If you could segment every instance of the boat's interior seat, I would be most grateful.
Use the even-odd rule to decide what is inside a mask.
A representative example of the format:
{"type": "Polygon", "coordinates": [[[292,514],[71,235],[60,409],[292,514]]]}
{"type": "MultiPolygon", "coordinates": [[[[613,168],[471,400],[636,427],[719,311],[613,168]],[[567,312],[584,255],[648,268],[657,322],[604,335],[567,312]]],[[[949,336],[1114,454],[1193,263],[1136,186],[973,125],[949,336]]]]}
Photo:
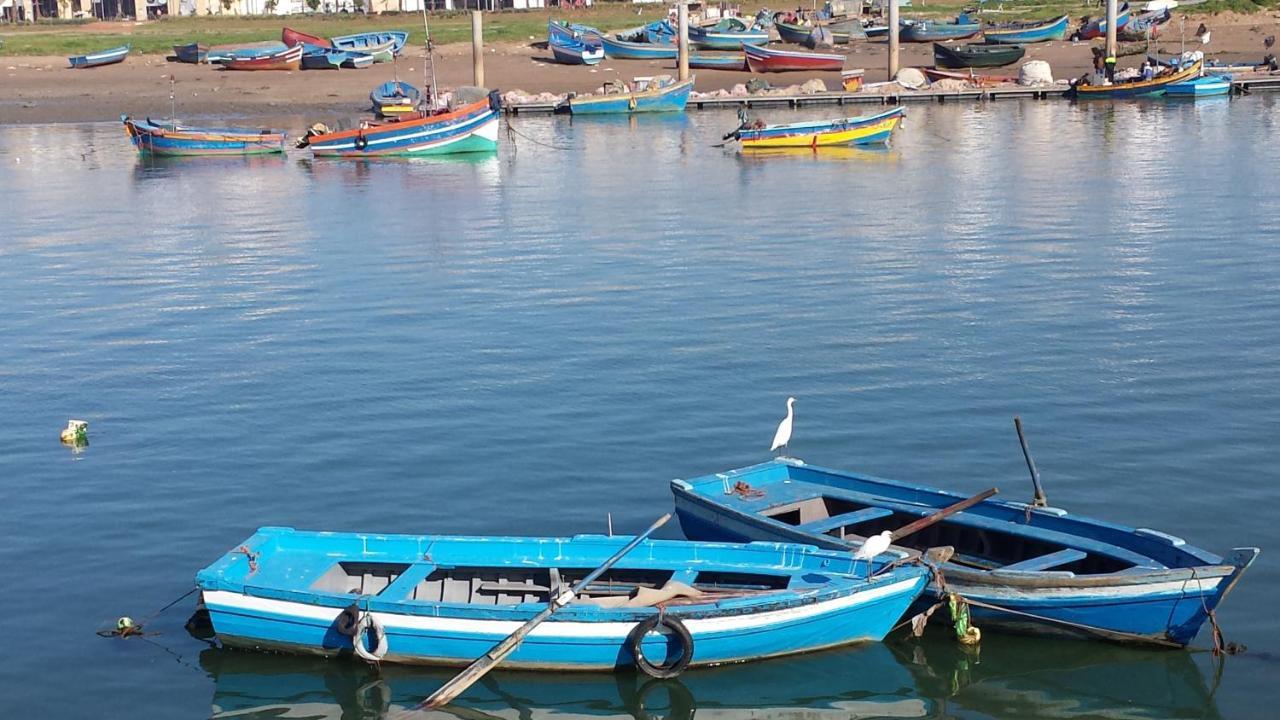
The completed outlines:
{"type": "Polygon", "coordinates": [[[890,509],[879,507],[868,507],[861,509],[802,524],[797,527],[809,532],[824,533],[838,528],[852,526],[872,520],[888,517],[894,514],[890,509]]]}
{"type": "Polygon", "coordinates": [[[1006,565],[1000,568],[1001,571],[1016,572],[1037,572],[1083,560],[1087,557],[1087,553],[1073,548],[1067,548],[1055,552],[1006,565]]]}

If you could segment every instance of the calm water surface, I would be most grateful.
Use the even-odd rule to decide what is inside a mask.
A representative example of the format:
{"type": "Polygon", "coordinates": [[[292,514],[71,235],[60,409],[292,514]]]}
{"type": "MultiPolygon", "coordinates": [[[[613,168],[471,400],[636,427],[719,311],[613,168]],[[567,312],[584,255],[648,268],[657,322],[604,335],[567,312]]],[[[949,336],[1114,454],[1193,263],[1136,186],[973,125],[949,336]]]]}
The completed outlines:
{"type": "MultiPolygon", "coordinates": [[[[670,507],[667,480],[762,461],[788,394],[799,398],[793,454],[814,462],[975,492],[995,483],[1014,500],[1031,496],[1010,416],[1021,413],[1052,504],[1114,520],[1168,530],[1219,553],[1241,544],[1266,550],[1220,613],[1227,637],[1250,647],[1217,670],[1207,652],[1148,652],[1092,643],[987,637],[978,654],[966,654],[944,635],[686,675],[681,684],[653,687],[630,677],[556,677],[501,673],[468,696],[463,717],[675,716],[698,717],[1273,718],[1280,672],[1277,445],[1280,434],[1280,208],[1277,98],[1259,96],[1227,102],[1074,106],[1041,102],[912,107],[892,150],[748,157],[711,147],[736,122],[730,112],[601,122],[517,118],[518,137],[495,155],[436,162],[314,163],[300,156],[250,161],[141,162],[116,124],[0,128],[0,526],[8,586],[0,595],[0,706],[7,717],[372,717],[430,694],[445,674],[388,667],[380,678],[354,664],[210,650],[182,631],[190,600],[152,621],[150,641],[108,641],[93,634],[123,613],[143,618],[190,588],[193,573],[263,525],[396,532],[557,534],[639,528],[670,507]],[[91,446],[75,455],[55,439],[70,417],[89,420],[91,446]]],[[[774,122],[822,116],[824,111],[775,111],[774,122]]]]}

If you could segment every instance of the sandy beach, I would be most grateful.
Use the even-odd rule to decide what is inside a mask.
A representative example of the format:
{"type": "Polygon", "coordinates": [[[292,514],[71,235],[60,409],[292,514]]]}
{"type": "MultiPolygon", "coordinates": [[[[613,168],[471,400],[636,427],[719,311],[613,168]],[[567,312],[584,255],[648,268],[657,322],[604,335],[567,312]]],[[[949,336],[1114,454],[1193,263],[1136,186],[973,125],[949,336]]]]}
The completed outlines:
{"type": "MultiPolygon", "coordinates": [[[[393,76],[418,84],[424,82],[424,51],[409,48],[395,65],[385,64],[362,70],[287,72],[228,72],[213,66],[176,63],[157,55],[131,56],[122,64],[87,70],[68,70],[64,57],[4,57],[0,62],[4,77],[0,99],[0,123],[86,122],[115,120],[120,114],[169,116],[171,77],[178,117],[260,118],[287,115],[314,115],[320,120],[357,115],[367,108],[369,89],[393,76]]],[[[529,93],[589,92],[610,80],[674,72],[674,61],[639,61],[607,59],[596,67],[558,65],[530,39],[528,43],[493,43],[486,47],[485,66],[486,85],[503,91],[520,90],[529,93]]],[[[1226,14],[1187,18],[1188,34],[1202,21],[1212,29],[1212,44],[1203,48],[1212,58],[1233,62],[1258,62],[1265,53],[1263,38],[1280,32],[1280,13],[1226,14]]],[[[1055,78],[1079,77],[1091,64],[1090,43],[1065,41],[1029,45],[1023,62],[1034,59],[1049,61],[1055,78]]],[[[471,83],[471,45],[456,43],[439,47],[435,66],[441,88],[471,83]]],[[[867,82],[885,80],[887,42],[864,42],[837,49],[848,54],[847,68],[865,68],[867,82]]],[[[728,89],[753,77],[747,72],[697,70],[696,91],[728,89]]],[[[839,88],[839,73],[778,73],[762,76],[773,86],[797,85],[817,76],[831,89],[839,88]]],[[[932,65],[931,44],[903,44],[901,64],[907,66],[932,65]]],[[[1166,26],[1159,48],[1164,54],[1180,50],[1177,19],[1166,26]]],[[[983,72],[1016,76],[1017,65],[983,72]]],[[[1120,59],[1122,67],[1140,62],[1138,55],[1120,59]]],[[[1189,39],[1188,48],[1201,48],[1197,40],[1189,39]]]]}

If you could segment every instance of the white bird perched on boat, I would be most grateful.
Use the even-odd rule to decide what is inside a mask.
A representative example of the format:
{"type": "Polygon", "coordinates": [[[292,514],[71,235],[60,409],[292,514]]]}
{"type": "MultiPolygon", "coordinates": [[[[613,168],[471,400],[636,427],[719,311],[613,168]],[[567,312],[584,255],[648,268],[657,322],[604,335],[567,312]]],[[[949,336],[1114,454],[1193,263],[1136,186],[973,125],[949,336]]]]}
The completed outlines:
{"type": "Polygon", "coordinates": [[[793,408],[795,401],[795,397],[788,397],[786,402],[787,406],[787,414],[780,423],[776,431],[770,450],[772,452],[782,448],[784,453],[786,447],[791,439],[792,433],[794,415],[793,408]]]}
{"type": "Polygon", "coordinates": [[[856,576],[856,566],[858,560],[866,560],[868,564],[867,577],[870,579],[873,559],[887,550],[891,544],[892,538],[892,532],[887,530],[875,535],[868,537],[853,555],[853,569],[856,576]]]}

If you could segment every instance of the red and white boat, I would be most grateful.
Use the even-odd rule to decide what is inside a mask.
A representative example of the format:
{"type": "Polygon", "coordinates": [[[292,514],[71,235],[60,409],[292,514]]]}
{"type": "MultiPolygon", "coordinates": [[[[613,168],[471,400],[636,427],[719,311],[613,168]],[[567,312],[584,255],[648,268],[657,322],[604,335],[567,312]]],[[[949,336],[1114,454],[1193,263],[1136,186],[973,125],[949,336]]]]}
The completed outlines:
{"type": "Polygon", "coordinates": [[[224,63],[224,69],[229,70],[252,71],[265,70],[278,70],[295,71],[300,69],[303,52],[303,48],[300,44],[282,51],[261,57],[245,58],[233,58],[224,63]]]}
{"type": "Polygon", "coordinates": [[[747,66],[752,72],[827,71],[839,72],[843,69],[845,56],[838,54],[810,53],[775,49],[763,46],[743,45],[747,66]]]}

